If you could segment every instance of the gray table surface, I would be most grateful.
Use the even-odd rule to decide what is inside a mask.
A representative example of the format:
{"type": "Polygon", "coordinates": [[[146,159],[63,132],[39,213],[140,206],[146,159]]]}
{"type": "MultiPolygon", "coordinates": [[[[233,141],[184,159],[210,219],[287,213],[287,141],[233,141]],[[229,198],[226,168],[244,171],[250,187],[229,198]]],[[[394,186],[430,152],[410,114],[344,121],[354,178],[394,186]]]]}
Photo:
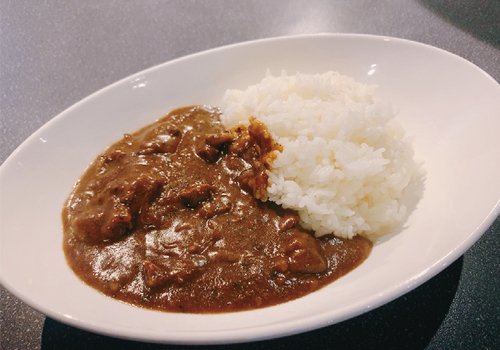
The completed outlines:
{"type": "MultiPolygon", "coordinates": [[[[499,81],[500,77],[500,0],[468,1],[407,0],[297,1],[227,1],[217,0],[195,1],[115,1],[14,1],[0,0],[0,161],[4,161],[29,135],[58,113],[89,94],[127,75],[177,57],[226,44],[266,37],[308,33],[329,32],[365,33],[400,37],[433,45],[457,54],[473,62],[499,81]]],[[[463,257],[421,287],[383,307],[349,321],[317,331],[276,340],[228,347],[242,349],[328,348],[349,349],[391,348],[434,349],[500,349],[500,234],[499,219],[463,257]]],[[[181,347],[129,342],[97,335],[67,326],[45,317],[0,287],[1,296],[0,349],[118,348],[165,349],[181,347]]]]}

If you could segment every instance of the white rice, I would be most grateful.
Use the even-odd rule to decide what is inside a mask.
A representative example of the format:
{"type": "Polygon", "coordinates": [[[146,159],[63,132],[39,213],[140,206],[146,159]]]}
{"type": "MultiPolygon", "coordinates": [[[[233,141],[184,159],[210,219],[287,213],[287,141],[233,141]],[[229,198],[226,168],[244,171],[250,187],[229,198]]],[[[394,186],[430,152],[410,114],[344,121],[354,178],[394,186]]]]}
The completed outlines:
{"type": "Polygon", "coordinates": [[[359,83],[348,77],[330,71],[323,74],[309,75],[305,74],[272,76],[268,73],[260,83],[249,87],[245,90],[227,90],[222,103],[223,121],[226,127],[248,123],[249,116],[254,116],[266,124],[276,141],[284,147],[284,151],[278,155],[269,174],[270,184],[268,188],[269,199],[281,205],[298,211],[303,226],[314,231],[317,237],[331,233],[348,239],[359,233],[373,240],[381,235],[390,232],[405,219],[407,209],[401,200],[410,182],[416,179],[418,168],[413,159],[413,151],[403,131],[393,119],[394,115],[389,106],[381,103],[374,96],[375,87],[359,83]]]}

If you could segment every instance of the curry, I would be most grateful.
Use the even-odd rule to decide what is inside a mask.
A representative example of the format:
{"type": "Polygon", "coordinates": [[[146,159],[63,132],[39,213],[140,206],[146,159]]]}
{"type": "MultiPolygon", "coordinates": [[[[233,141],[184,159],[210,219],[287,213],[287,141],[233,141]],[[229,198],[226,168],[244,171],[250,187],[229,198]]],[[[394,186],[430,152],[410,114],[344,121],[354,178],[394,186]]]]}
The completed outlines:
{"type": "Polygon", "coordinates": [[[226,130],[221,123],[219,110],[207,107],[193,106],[176,110],[154,123],[132,134],[128,134],[110,147],[94,161],[76,185],[63,210],[64,234],[64,249],[69,265],[84,282],[110,296],[138,306],[166,311],[208,313],[246,310],[273,305],[303,296],[316,290],[345,274],[360,264],[368,256],[372,245],[370,241],[358,236],[348,241],[331,235],[319,239],[300,226],[298,215],[266,200],[267,171],[281,145],[275,143],[264,125],[253,118],[249,126],[226,130]]]}

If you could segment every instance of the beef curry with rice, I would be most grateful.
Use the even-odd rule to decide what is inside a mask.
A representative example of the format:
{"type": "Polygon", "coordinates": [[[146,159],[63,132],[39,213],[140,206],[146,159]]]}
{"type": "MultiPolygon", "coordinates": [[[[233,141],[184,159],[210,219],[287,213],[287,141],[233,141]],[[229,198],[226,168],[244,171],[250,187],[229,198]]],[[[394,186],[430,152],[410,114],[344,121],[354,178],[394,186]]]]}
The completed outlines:
{"type": "Polygon", "coordinates": [[[175,110],[163,118],[115,143],[94,161],[76,185],[63,210],[64,234],[64,249],[68,263],[77,275],[89,285],[112,297],[136,305],[165,311],[207,313],[246,310],[278,304],[311,293],[352,270],[368,256],[372,245],[370,241],[359,236],[346,240],[331,235],[318,238],[300,226],[298,215],[266,200],[267,170],[280,149],[262,123],[252,118],[249,126],[225,130],[219,119],[220,111],[207,107],[193,106],[175,110]]]}

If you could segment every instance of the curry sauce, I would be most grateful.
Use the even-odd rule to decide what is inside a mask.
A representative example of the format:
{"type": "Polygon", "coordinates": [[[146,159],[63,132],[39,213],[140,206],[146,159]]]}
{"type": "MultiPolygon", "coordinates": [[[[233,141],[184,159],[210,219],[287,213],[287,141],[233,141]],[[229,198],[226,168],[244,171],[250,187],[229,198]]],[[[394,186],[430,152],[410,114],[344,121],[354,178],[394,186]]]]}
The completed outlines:
{"type": "Polygon", "coordinates": [[[273,305],[300,297],[318,289],[352,270],[368,256],[372,245],[367,239],[360,237],[345,241],[332,235],[318,238],[300,226],[298,214],[266,201],[267,171],[280,147],[272,139],[264,125],[252,118],[250,126],[226,130],[220,121],[218,110],[206,107],[193,106],[176,110],[154,123],[130,135],[126,135],[97,158],[81,178],[68,199],[62,214],[64,225],[64,249],[69,265],[83,281],[107,295],[135,305],[167,311],[207,313],[245,310],[273,305]]]}

